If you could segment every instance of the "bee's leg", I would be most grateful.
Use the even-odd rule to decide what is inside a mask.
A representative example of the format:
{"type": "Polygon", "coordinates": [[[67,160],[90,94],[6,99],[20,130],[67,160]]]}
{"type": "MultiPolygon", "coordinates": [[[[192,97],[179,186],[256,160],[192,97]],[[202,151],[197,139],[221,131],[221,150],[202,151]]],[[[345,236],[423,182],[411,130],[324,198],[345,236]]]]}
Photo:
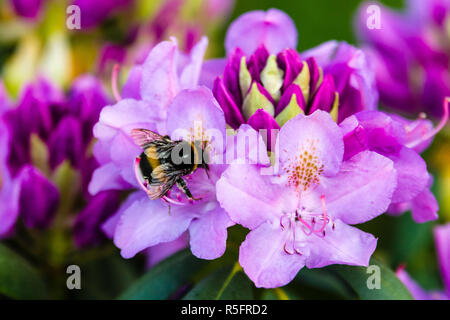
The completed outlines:
{"type": "Polygon", "coordinates": [[[195,200],[201,200],[201,198],[194,198],[191,193],[186,184],[186,183],[183,178],[179,178],[176,183],[178,188],[190,199],[195,200]]]}

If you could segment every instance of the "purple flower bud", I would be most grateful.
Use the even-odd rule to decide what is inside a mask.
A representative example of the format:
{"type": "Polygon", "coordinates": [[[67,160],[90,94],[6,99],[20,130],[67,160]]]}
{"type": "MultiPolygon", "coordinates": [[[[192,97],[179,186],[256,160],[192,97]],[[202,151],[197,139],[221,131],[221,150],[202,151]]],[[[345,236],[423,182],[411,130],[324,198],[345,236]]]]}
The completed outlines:
{"type": "Polygon", "coordinates": [[[294,80],[300,72],[302,68],[302,62],[298,53],[293,49],[287,49],[280,52],[277,57],[277,61],[279,66],[285,73],[285,79],[283,85],[283,90],[286,90],[287,88],[294,80]]]}
{"type": "Polygon", "coordinates": [[[244,118],[240,110],[236,104],[230,93],[226,87],[223,80],[221,78],[217,78],[214,83],[213,92],[215,97],[219,103],[221,107],[224,112],[226,121],[233,129],[237,129],[241,124],[245,122],[244,118]]]}
{"type": "Polygon", "coordinates": [[[79,119],[82,123],[83,137],[83,144],[88,145],[92,138],[92,130],[93,126],[98,120],[101,109],[109,103],[107,96],[101,84],[97,78],[88,75],[77,78],[71,88],[68,99],[68,104],[70,113],[79,119]]]}
{"type": "Polygon", "coordinates": [[[42,0],[11,0],[14,9],[16,13],[17,14],[25,18],[34,18],[38,15],[40,10],[42,6],[42,0]]]}
{"type": "Polygon", "coordinates": [[[266,111],[262,109],[258,109],[248,120],[247,123],[257,131],[265,129],[267,132],[266,137],[263,136],[263,140],[265,137],[265,142],[268,150],[271,150],[272,142],[272,138],[276,139],[276,131],[272,131],[272,129],[280,130],[280,127],[273,117],[266,111]]]}
{"type": "Polygon", "coordinates": [[[84,149],[82,139],[82,131],[80,121],[76,118],[72,116],[66,116],[59,124],[55,130],[51,135],[49,139],[50,163],[51,168],[54,169],[65,160],[68,159],[74,167],[78,168],[82,159],[84,156],[84,149]]]}
{"type": "Polygon", "coordinates": [[[311,106],[309,112],[311,114],[317,110],[323,110],[330,113],[332,107],[335,100],[335,89],[334,80],[332,76],[328,74],[325,77],[322,83],[318,89],[314,97],[313,98],[311,106]]]}
{"type": "Polygon", "coordinates": [[[19,174],[18,178],[20,182],[19,214],[28,228],[45,228],[49,226],[57,210],[59,202],[59,193],[57,188],[35,168],[31,166],[25,166],[19,174]]]}
{"type": "Polygon", "coordinates": [[[103,191],[92,197],[82,211],[78,215],[75,221],[74,228],[74,240],[77,247],[84,247],[97,244],[105,237],[103,233],[100,229],[101,224],[114,213],[115,213],[119,206],[119,191],[103,191]]]}
{"type": "Polygon", "coordinates": [[[295,84],[291,84],[284,92],[275,110],[275,116],[276,116],[282,112],[291,101],[294,94],[295,95],[297,104],[301,109],[304,113],[306,108],[305,101],[301,89],[298,85],[295,84]]]}

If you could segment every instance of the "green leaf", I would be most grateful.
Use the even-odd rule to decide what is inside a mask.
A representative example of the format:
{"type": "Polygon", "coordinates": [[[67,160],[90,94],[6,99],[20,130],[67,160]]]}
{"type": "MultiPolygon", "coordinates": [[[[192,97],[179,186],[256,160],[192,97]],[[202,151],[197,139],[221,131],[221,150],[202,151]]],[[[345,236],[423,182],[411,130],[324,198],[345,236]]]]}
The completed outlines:
{"type": "Polygon", "coordinates": [[[206,299],[211,300],[226,300],[249,299],[253,299],[253,284],[243,272],[241,268],[237,262],[233,267],[229,266],[219,269],[198,283],[183,299],[188,300],[202,300],[206,299]]]}
{"type": "Polygon", "coordinates": [[[10,249],[5,246],[0,244],[0,294],[15,299],[45,299],[47,295],[45,284],[40,277],[38,272],[23,258],[10,249]]]}
{"type": "Polygon", "coordinates": [[[263,300],[303,300],[303,298],[297,294],[298,293],[294,291],[289,288],[273,288],[275,289],[270,289],[264,290],[261,296],[262,301],[263,300]]]}
{"type": "Polygon", "coordinates": [[[349,266],[339,265],[334,267],[335,271],[349,284],[360,298],[366,300],[413,300],[412,295],[398,278],[392,270],[380,262],[373,258],[370,261],[370,266],[378,266],[380,271],[379,274],[381,278],[380,289],[369,289],[368,282],[369,277],[375,276],[374,271],[368,272],[368,268],[364,267],[349,266]]]}
{"type": "Polygon", "coordinates": [[[118,299],[131,300],[143,300],[147,299],[152,300],[159,300],[166,299],[184,284],[185,284],[191,280],[193,274],[206,264],[205,260],[200,260],[193,256],[189,249],[187,249],[177,253],[153,267],[149,271],[122,294],[118,299]]]}

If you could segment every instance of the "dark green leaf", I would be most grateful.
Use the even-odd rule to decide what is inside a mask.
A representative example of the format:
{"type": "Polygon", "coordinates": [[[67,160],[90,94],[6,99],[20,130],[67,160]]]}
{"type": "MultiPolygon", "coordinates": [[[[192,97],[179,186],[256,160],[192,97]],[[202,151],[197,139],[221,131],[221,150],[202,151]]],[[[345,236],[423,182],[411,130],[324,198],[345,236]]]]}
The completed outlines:
{"type": "Polygon", "coordinates": [[[37,271],[23,258],[5,246],[0,244],[0,294],[15,299],[45,299],[47,295],[45,284],[41,279],[37,271]]]}
{"type": "Polygon", "coordinates": [[[178,289],[192,278],[193,274],[205,265],[206,261],[195,258],[189,250],[183,250],[168,258],[152,268],[140,279],[122,294],[119,299],[132,300],[150,299],[155,300],[166,299],[178,289]]]}
{"type": "Polygon", "coordinates": [[[368,273],[368,268],[364,267],[348,266],[340,265],[333,267],[336,271],[354,290],[361,299],[368,300],[411,300],[412,298],[410,293],[392,270],[380,262],[373,258],[370,260],[370,265],[379,266],[379,274],[381,278],[380,289],[372,288],[374,289],[369,289],[368,282],[371,282],[368,278],[376,275],[373,271],[368,273]]]}
{"type": "Polygon", "coordinates": [[[289,288],[273,288],[275,289],[270,289],[264,290],[261,296],[262,300],[302,300],[302,297],[298,295],[295,291],[289,288]]]}
{"type": "Polygon", "coordinates": [[[225,300],[248,299],[253,299],[253,284],[243,272],[240,266],[237,264],[233,267],[231,266],[225,267],[216,271],[198,283],[184,298],[187,300],[201,300],[205,299],[214,300],[225,300]]]}

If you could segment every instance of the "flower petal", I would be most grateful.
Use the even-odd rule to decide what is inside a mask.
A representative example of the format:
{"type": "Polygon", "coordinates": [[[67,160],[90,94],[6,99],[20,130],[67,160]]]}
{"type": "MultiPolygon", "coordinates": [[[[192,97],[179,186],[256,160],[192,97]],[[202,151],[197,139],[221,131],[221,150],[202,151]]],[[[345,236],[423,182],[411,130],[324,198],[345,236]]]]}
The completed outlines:
{"type": "Polygon", "coordinates": [[[214,210],[212,210],[203,214],[198,218],[193,220],[189,227],[190,241],[191,252],[197,257],[201,259],[215,259],[223,255],[226,249],[227,229],[234,224],[223,209],[218,207],[214,210]]]}
{"type": "Polygon", "coordinates": [[[179,90],[179,85],[177,72],[178,60],[178,49],[177,44],[171,41],[163,41],[154,47],[144,63],[142,71],[142,77],[140,90],[141,96],[143,100],[151,101],[156,105],[164,109],[168,106],[179,90]]]}
{"type": "Polygon", "coordinates": [[[258,164],[266,166],[270,165],[270,160],[267,153],[267,148],[262,136],[257,131],[247,124],[244,124],[240,126],[236,135],[227,136],[226,158],[224,163],[230,164],[234,161],[238,161],[238,163],[258,164]]]}
{"type": "Polygon", "coordinates": [[[404,269],[401,269],[396,271],[397,276],[410,292],[415,300],[430,300],[432,299],[430,295],[422,288],[420,286],[418,283],[414,281],[404,269]]]}
{"type": "Polygon", "coordinates": [[[131,68],[129,72],[127,80],[123,86],[122,89],[121,93],[121,97],[124,99],[132,99],[141,100],[140,87],[141,80],[142,76],[142,66],[140,65],[136,65],[131,68]]]}
{"type": "Polygon", "coordinates": [[[310,253],[306,260],[306,266],[309,268],[318,268],[333,264],[341,264],[363,266],[368,266],[370,257],[376,249],[377,239],[372,235],[364,232],[354,227],[348,225],[337,219],[334,222],[334,231],[329,224],[325,230],[326,232],[324,238],[314,235],[307,238],[309,243],[310,253]]]}
{"type": "Polygon", "coordinates": [[[173,241],[158,244],[147,249],[147,266],[150,268],[157,264],[161,261],[181,250],[187,247],[189,243],[189,234],[185,231],[180,237],[173,241]]]}
{"type": "Polygon", "coordinates": [[[241,244],[239,256],[239,262],[245,272],[254,283],[256,287],[272,288],[283,286],[291,281],[305,264],[305,259],[303,256],[296,254],[291,255],[285,252],[283,248],[288,237],[288,231],[282,231],[279,225],[272,225],[266,222],[248,234],[245,241],[241,244]]]}
{"type": "Polygon", "coordinates": [[[242,49],[249,57],[259,46],[263,45],[272,53],[277,53],[287,48],[291,48],[295,49],[297,45],[297,31],[294,23],[288,15],[281,11],[276,9],[271,9],[267,11],[253,11],[243,14],[230,25],[226,36],[225,45],[228,56],[236,47],[242,49]]]}
{"type": "Polygon", "coordinates": [[[385,212],[391,201],[392,194],[396,188],[396,173],[393,162],[389,159],[374,152],[365,151],[356,155],[349,160],[343,163],[341,170],[335,177],[323,179],[320,186],[320,190],[325,196],[327,211],[333,218],[337,218],[348,224],[358,224],[368,221],[385,212]]]}
{"type": "Polygon", "coordinates": [[[128,207],[121,216],[115,230],[114,241],[115,245],[121,249],[121,255],[125,258],[131,258],[141,251],[147,248],[163,242],[173,241],[186,231],[191,221],[196,215],[191,211],[181,208],[171,208],[170,215],[168,206],[159,200],[151,200],[146,197],[135,202],[128,207]]]}
{"type": "Polygon", "coordinates": [[[201,72],[198,83],[199,85],[203,85],[211,89],[213,89],[215,79],[224,73],[225,68],[227,61],[224,57],[219,59],[212,59],[204,61],[202,67],[201,72]]]}
{"type": "Polygon", "coordinates": [[[265,140],[268,150],[271,150],[272,144],[275,144],[276,139],[276,135],[279,131],[280,127],[273,117],[266,111],[262,109],[258,109],[247,121],[250,126],[254,129],[258,131],[262,130],[266,130],[266,135],[265,140]]]}
{"type": "Polygon", "coordinates": [[[422,223],[430,221],[437,220],[438,216],[439,205],[435,197],[427,186],[423,191],[416,196],[411,202],[411,208],[413,220],[418,223],[422,223]]]}
{"type": "Polygon", "coordinates": [[[145,193],[140,190],[138,190],[128,196],[126,200],[122,203],[118,210],[103,223],[101,227],[102,230],[108,238],[112,239],[114,235],[116,227],[123,213],[135,202],[144,199],[148,199],[148,197],[145,193]]]}
{"type": "Polygon", "coordinates": [[[291,202],[298,199],[292,194],[294,191],[282,185],[274,184],[271,181],[270,176],[262,174],[261,167],[253,165],[235,163],[230,165],[216,184],[217,198],[222,207],[226,210],[232,220],[248,228],[253,229],[266,221],[279,218],[284,208],[292,209],[296,204],[291,202]]]}
{"type": "Polygon", "coordinates": [[[226,127],[224,113],[218,104],[210,90],[205,87],[199,87],[196,89],[185,89],[178,94],[170,105],[168,115],[167,130],[172,139],[183,138],[188,140],[192,138],[199,140],[209,139],[216,152],[222,153],[225,146],[225,133],[226,127]]]}
{"type": "Polygon", "coordinates": [[[306,151],[316,157],[323,166],[323,173],[325,176],[334,175],[339,171],[341,165],[344,149],[342,138],[342,134],[339,128],[328,113],[318,110],[308,117],[301,114],[290,120],[282,127],[278,136],[277,146],[276,150],[280,151],[280,159],[281,165],[289,165],[295,162],[295,157],[300,155],[300,152],[306,151]]]}
{"type": "Polygon", "coordinates": [[[425,161],[414,151],[406,147],[402,147],[397,155],[386,155],[394,162],[394,166],[397,172],[397,188],[392,197],[392,201],[393,203],[409,201],[416,197],[426,186],[429,180],[429,174],[428,174],[425,161]]]}
{"type": "Polygon", "coordinates": [[[100,192],[106,190],[120,190],[127,189],[132,186],[124,180],[120,174],[120,168],[113,163],[108,163],[98,168],[93,172],[91,180],[89,183],[88,190],[91,195],[95,195],[100,192]]]}
{"type": "Polygon", "coordinates": [[[195,87],[198,83],[200,76],[202,68],[203,59],[208,43],[207,37],[202,37],[202,39],[194,46],[190,52],[190,61],[184,68],[180,75],[180,88],[182,89],[195,87]]]}

